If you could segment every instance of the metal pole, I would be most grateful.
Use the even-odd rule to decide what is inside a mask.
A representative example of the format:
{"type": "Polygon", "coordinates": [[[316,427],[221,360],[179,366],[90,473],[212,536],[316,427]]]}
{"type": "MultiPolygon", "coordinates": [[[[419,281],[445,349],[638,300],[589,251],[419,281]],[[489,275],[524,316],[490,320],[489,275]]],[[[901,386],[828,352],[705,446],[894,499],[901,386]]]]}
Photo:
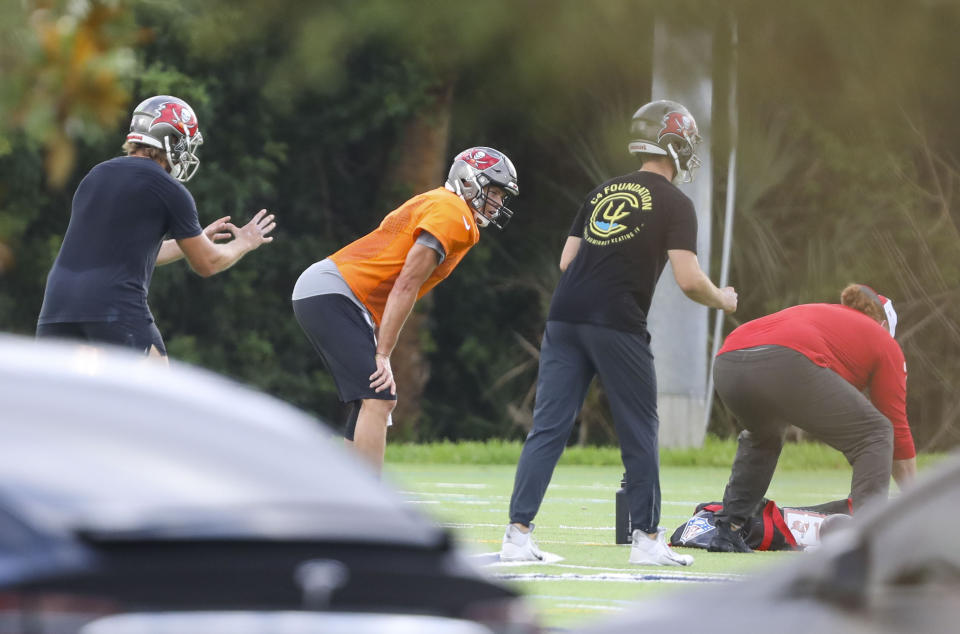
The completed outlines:
{"type": "MultiPolygon", "coordinates": [[[[728,100],[729,108],[730,142],[731,146],[728,163],[727,186],[725,205],[725,213],[721,263],[719,282],[721,288],[728,285],[730,254],[732,244],[733,222],[735,203],[737,133],[738,124],[736,95],[737,81],[737,49],[738,39],[736,21],[731,22],[731,51],[730,88],[728,100]]],[[[712,410],[714,386],[713,377],[713,363],[720,346],[724,314],[722,310],[717,309],[715,315],[712,350],[710,357],[710,363],[703,428],[705,433],[709,425],[712,410]]]]}

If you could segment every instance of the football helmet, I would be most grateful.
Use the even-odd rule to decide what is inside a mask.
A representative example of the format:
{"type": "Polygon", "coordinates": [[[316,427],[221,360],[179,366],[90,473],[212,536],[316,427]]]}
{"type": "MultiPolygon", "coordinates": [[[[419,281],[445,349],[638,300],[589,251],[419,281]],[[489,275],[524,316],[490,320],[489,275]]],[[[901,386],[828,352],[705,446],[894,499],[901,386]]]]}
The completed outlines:
{"type": "Polygon", "coordinates": [[[519,195],[516,170],[509,158],[503,153],[488,147],[472,147],[458,154],[451,165],[446,182],[446,187],[461,197],[472,208],[476,221],[481,228],[492,224],[502,230],[514,213],[506,206],[507,197],[519,195]],[[497,186],[504,191],[503,199],[498,202],[488,198],[489,186],[497,186]],[[493,211],[488,209],[488,199],[492,203],[493,211]]]}
{"type": "Polygon", "coordinates": [[[676,167],[674,182],[691,182],[693,178],[693,171],[702,164],[694,152],[696,146],[701,140],[695,120],[688,110],[682,105],[676,102],[667,100],[658,100],[647,104],[639,108],[632,117],[631,132],[633,138],[628,147],[631,154],[644,154],[663,155],[671,157],[676,167]]]}
{"type": "Polygon", "coordinates": [[[126,140],[165,150],[171,175],[180,182],[188,182],[197,171],[200,161],[196,154],[197,150],[203,141],[196,116],[192,108],[183,100],[173,96],[159,95],[144,100],[135,108],[126,140]]]}

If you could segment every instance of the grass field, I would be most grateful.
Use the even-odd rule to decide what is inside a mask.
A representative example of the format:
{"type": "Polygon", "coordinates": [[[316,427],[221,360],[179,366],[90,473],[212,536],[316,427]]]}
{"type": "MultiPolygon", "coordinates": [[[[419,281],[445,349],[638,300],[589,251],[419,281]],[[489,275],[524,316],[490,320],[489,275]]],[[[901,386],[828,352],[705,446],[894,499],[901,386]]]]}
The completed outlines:
{"type": "MultiPolygon", "coordinates": [[[[716,554],[694,549],[679,549],[696,557],[692,568],[642,567],[628,564],[629,546],[614,544],[614,497],[623,469],[613,464],[566,464],[566,457],[557,469],[536,522],[536,534],[542,550],[564,557],[556,564],[489,566],[490,572],[528,594],[546,626],[562,628],[618,611],[632,602],[666,592],[681,591],[691,583],[725,582],[803,553],[716,554]]],[[[460,464],[416,462],[396,448],[393,457],[388,453],[386,476],[413,504],[445,526],[450,527],[466,547],[478,554],[498,552],[505,525],[516,464],[496,464],[497,459],[454,460],[460,464]]],[[[786,447],[784,461],[787,467],[777,472],[767,496],[781,504],[808,505],[846,497],[849,488],[850,468],[832,463],[835,453],[826,448],[786,447]],[[793,467],[797,463],[818,464],[826,459],[828,465],[804,469],[793,467]]],[[[690,518],[697,503],[721,499],[730,466],[675,466],[676,455],[664,455],[661,471],[662,505],[661,525],[671,531],[690,518]]],[[[716,451],[732,453],[733,443],[705,450],[702,462],[712,465],[716,451]]],[[[478,450],[467,446],[458,455],[478,450]]],[[[607,462],[600,453],[594,462],[607,462]]]]}

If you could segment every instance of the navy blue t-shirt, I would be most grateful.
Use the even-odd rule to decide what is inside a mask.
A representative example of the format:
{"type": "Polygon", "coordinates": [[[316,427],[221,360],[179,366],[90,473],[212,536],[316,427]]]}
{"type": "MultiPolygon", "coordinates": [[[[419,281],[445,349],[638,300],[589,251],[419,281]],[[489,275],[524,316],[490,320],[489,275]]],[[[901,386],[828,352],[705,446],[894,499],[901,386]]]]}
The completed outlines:
{"type": "Polygon", "coordinates": [[[153,319],[147,303],[147,295],[158,252],[165,236],[181,239],[197,236],[202,232],[195,203],[189,191],[153,160],[141,157],[119,157],[96,165],[82,180],[74,195],[70,220],[60,251],[48,275],[43,304],[38,323],[95,322],[134,318],[153,319]]]}
{"type": "Polygon", "coordinates": [[[568,236],[583,238],[577,254],[562,276],[553,296],[548,320],[592,324],[629,332],[645,332],[646,318],[657,282],[666,263],[668,250],[677,249],[697,252],[697,219],[692,201],[663,176],[651,172],[637,171],[609,180],[592,190],[580,208],[568,236]]]}

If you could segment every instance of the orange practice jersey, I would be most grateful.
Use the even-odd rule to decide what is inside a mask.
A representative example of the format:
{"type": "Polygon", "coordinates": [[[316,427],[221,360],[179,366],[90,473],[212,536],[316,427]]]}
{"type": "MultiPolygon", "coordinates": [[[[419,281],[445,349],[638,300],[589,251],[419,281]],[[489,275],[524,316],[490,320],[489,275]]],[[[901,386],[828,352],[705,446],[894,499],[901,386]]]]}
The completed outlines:
{"type": "Polygon", "coordinates": [[[336,265],[354,294],[368,309],[379,326],[388,296],[404,264],[408,252],[422,231],[427,231],[443,245],[446,254],[444,260],[430,275],[418,292],[418,299],[449,275],[468,251],[479,239],[479,231],[470,208],[460,197],[444,188],[437,188],[412,198],[386,216],[377,229],[344,247],[329,257],[336,265]]]}

